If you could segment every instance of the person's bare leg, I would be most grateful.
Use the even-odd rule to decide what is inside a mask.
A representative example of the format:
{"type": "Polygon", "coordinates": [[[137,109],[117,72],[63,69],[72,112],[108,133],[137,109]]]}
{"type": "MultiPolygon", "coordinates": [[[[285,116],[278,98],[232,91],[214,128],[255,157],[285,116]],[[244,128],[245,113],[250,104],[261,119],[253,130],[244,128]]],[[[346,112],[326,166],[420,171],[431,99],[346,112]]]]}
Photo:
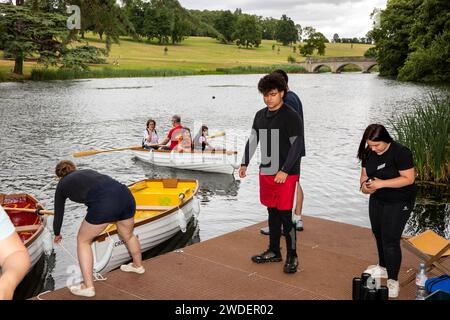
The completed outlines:
{"type": "Polygon", "coordinates": [[[99,225],[95,225],[91,224],[84,220],[81,225],[77,238],[77,250],[80,267],[84,281],[84,285],[82,285],[82,288],[86,287],[86,288],[94,286],[93,281],[93,253],[91,247],[94,238],[100,234],[108,225],[108,223],[99,225]]]}
{"type": "Polygon", "coordinates": [[[118,232],[121,238],[125,243],[133,259],[133,265],[138,268],[142,266],[142,262],[141,247],[139,241],[133,232],[134,228],[134,217],[128,219],[117,222],[118,232]]]}
{"type": "Polygon", "coordinates": [[[302,211],[304,196],[303,190],[300,184],[300,182],[298,182],[297,187],[297,199],[295,208],[294,213],[297,215],[301,216],[302,212],[302,211]]]}

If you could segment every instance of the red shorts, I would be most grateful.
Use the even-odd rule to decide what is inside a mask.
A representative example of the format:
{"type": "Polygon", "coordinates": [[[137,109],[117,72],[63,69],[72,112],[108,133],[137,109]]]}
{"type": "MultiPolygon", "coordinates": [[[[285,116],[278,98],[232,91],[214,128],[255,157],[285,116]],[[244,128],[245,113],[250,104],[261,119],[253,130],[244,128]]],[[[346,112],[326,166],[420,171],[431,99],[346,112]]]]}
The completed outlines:
{"type": "Polygon", "coordinates": [[[260,188],[260,203],[269,208],[276,208],[279,210],[292,210],[294,201],[296,186],[297,181],[298,183],[299,175],[288,175],[285,183],[279,184],[274,181],[276,175],[265,175],[259,174],[260,188]]]}

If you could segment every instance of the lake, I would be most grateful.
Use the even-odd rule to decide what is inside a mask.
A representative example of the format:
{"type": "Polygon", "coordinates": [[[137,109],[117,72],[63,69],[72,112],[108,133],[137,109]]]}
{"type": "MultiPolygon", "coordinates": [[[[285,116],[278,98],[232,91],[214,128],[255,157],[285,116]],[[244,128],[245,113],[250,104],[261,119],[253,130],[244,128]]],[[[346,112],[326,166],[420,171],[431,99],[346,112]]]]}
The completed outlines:
{"type": "MultiPolygon", "coordinates": [[[[203,123],[209,126],[210,132],[225,131],[227,135],[210,142],[215,145],[237,150],[240,158],[256,111],[264,107],[262,97],[257,90],[257,83],[262,75],[234,75],[230,76],[200,76],[169,78],[143,78],[11,83],[0,83],[0,193],[31,193],[49,209],[53,211],[53,196],[57,182],[54,178],[54,167],[60,159],[73,159],[80,168],[90,168],[112,176],[123,183],[130,183],[144,178],[165,177],[196,178],[200,183],[199,197],[201,205],[196,241],[206,240],[267,219],[266,209],[259,204],[257,156],[252,162],[245,179],[230,175],[200,173],[155,167],[135,159],[125,151],[74,159],[71,155],[76,151],[100,148],[112,148],[139,145],[147,118],[155,118],[160,139],[170,130],[170,119],[173,114],[180,114],[184,125],[193,128],[203,123]]],[[[368,227],[368,197],[359,193],[359,180],[360,166],[355,156],[364,130],[368,124],[376,122],[389,126],[388,119],[412,109],[412,100],[423,98],[432,87],[394,81],[380,78],[375,74],[348,73],[344,74],[328,74],[290,75],[290,88],[299,94],[303,104],[305,123],[306,156],[302,161],[301,179],[305,195],[303,214],[368,227]]],[[[62,231],[64,248],[76,255],[76,233],[85,213],[84,206],[68,201],[62,231]]],[[[429,224],[437,225],[439,232],[448,236],[450,232],[449,204],[440,204],[440,215],[432,214],[426,219],[413,218],[407,228],[411,234],[419,231],[429,224]]],[[[55,247],[54,266],[48,276],[56,288],[63,287],[68,276],[66,270],[73,261],[60,247],[55,247]]],[[[416,215],[423,214],[424,209],[420,207],[416,215]]]]}

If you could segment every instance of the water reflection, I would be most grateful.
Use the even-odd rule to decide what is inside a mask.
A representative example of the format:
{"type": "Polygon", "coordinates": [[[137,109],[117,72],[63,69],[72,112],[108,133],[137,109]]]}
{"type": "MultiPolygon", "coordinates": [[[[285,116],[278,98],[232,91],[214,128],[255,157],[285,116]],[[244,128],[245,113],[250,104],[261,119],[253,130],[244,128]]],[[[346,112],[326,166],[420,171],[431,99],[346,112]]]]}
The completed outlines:
{"type": "Polygon", "coordinates": [[[164,178],[168,177],[182,179],[195,179],[199,181],[199,187],[198,196],[202,203],[206,203],[211,201],[212,197],[219,196],[229,198],[237,197],[240,184],[240,181],[235,179],[234,175],[228,174],[220,174],[186,170],[181,170],[172,168],[156,166],[142,161],[136,158],[132,159],[136,165],[142,169],[147,179],[148,178],[164,178]]]}
{"type": "MultiPolygon", "coordinates": [[[[231,175],[219,175],[157,167],[134,160],[129,154],[118,152],[83,158],[71,158],[74,151],[131,146],[140,143],[143,127],[149,117],[154,118],[161,138],[171,129],[170,118],[173,114],[180,114],[186,127],[198,121],[208,124],[210,131],[225,131],[227,136],[213,140],[215,146],[236,150],[241,154],[255,114],[264,105],[256,86],[262,75],[232,75],[227,76],[205,76],[166,78],[134,78],[12,83],[0,83],[0,193],[18,193],[25,192],[35,195],[48,209],[52,209],[56,182],[53,178],[55,164],[59,160],[68,158],[74,160],[80,168],[89,168],[110,175],[126,185],[145,178],[166,177],[198,179],[200,183],[199,197],[202,205],[197,232],[203,241],[266,220],[267,212],[260,204],[258,190],[258,167],[255,160],[250,165],[247,178],[240,181],[231,175]]],[[[290,87],[300,95],[304,108],[306,148],[307,155],[302,164],[303,189],[305,193],[304,214],[366,227],[370,226],[367,210],[368,198],[360,193],[358,180],[360,167],[354,156],[364,129],[369,123],[377,122],[386,123],[393,113],[408,112],[412,106],[411,101],[426,96],[431,87],[382,79],[373,74],[294,74],[290,76],[290,87]]],[[[422,213],[431,204],[419,201],[409,225],[410,231],[415,233],[429,226],[448,236],[448,206],[436,205],[437,213],[422,213]]],[[[63,225],[64,246],[72,255],[76,256],[76,236],[79,226],[85,215],[85,207],[69,202],[63,225]]],[[[52,276],[57,289],[66,285],[67,269],[74,262],[58,245],[55,249],[57,260],[52,276]]]]}
{"type": "Polygon", "coordinates": [[[405,229],[405,233],[409,235],[415,235],[429,229],[448,239],[450,238],[450,206],[449,202],[450,198],[450,186],[440,185],[442,186],[437,186],[424,184],[418,186],[418,192],[415,207],[405,229]]]}

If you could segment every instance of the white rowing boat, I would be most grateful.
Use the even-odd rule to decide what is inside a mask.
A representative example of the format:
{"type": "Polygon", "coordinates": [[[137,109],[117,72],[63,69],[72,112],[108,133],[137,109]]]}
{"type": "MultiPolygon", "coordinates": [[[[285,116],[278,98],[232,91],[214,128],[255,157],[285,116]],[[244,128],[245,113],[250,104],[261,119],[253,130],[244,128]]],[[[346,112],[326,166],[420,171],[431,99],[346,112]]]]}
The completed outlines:
{"type": "Polygon", "coordinates": [[[206,151],[195,150],[191,152],[178,152],[174,150],[157,150],[135,149],[131,151],[138,159],[159,166],[170,167],[180,169],[194,170],[208,172],[216,173],[233,174],[234,170],[239,168],[239,164],[237,161],[237,151],[214,151],[204,150],[206,151]]]}

